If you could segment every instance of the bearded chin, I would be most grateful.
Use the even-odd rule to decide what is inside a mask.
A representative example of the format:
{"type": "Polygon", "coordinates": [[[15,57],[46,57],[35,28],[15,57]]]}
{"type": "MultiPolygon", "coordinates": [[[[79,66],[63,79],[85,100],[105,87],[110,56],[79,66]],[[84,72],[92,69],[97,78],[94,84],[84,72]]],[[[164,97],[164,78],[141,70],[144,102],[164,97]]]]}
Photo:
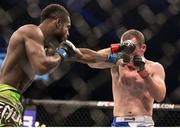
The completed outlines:
{"type": "Polygon", "coordinates": [[[58,41],[60,43],[66,39],[62,36],[64,35],[57,35],[56,38],[58,41]]]}

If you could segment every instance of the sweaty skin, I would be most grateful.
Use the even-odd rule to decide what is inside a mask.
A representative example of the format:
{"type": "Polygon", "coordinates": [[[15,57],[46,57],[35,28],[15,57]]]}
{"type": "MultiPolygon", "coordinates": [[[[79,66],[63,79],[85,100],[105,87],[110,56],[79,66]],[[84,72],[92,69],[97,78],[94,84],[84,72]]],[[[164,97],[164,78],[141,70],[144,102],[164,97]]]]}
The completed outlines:
{"type": "Polygon", "coordinates": [[[61,42],[67,40],[67,39],[69,35],[69,29],[71,25],[71,21],[69,16],[67,15],[64,21],[61,20],[61,18],[48,18],[43,21],[39,26],[33,25],[31,24],[25,25],[16,30],[11,37],[9,42],[6,56],[1,68],[0,75],[0,83],[5,84],[12,86],[22,93],[27,89],[32,82],[34,78],[35,75],[42,75],[50,72],[56,69],[62,59],[63,58],[54,51],[59,47],[61,42]]]}
{"type": "Polygon", "coordinates": [[[23,114],[23,110],[24,110],[21,99],[22,94],[31,84],[34,79],[35,75],[43,75],[52,71],[56,69],[62,60],[64,60],[69,57],[69,55],[73,56],[75,53],[73,44],[66,45],[62,46],[61,43],[66,41],[69,35],[69,29],[71,25],[70,15],[68,11],[62,6],[58,4],[50,4],[42,9],[40,20],[42,20],[38,26],[31,24],[24,25],[17,30],[13,33],[8,44],[6,56],[1,66],[0,71],[0,117],[1,115],[0,122],[0,126],[11,126],[18,127],[22,126],[23,114]]]}
{"type": "Polygon", "coordinates": [[[38,26],[32,25],[25,25],[17,30],[12,36],[9,42],[9,45],[7,50],[7,54],[3,63],[1,71],[1,76],[0,83],[2,83],[10,85],[16,88],[21,93],[25,91],[32,82],[35,75],[35,74],[39,74],[40,75],[46,73],[60,63],[61,57],[55,54],[53,56],[49,56],[47,57],[44,49],[44,38],[43,34],[41,30],[38,26]]]}
{"type": "MultiPolygon", "coordinates": [[[[143,78],[139,75],[133,66],[124,65],[123,67],[120,66],[112,68],[111,70],[112,80],[112,87],[114,102],[114,116],[125,116],[132,115],[134,116],[139,115],[143,115],[152,116],[153,106],[154,99],[149,92],[147,86],[152,86],[150,85],[145,85],[147,84],[143,78]]],[[[157,74],[161,74],[162,71],[156,71],[154,70],[158,67],[162,67],[157,63],[155,63],[151,61],[147,61],[146,65],[147,69],[149,72],[151,77],[160,77],[158,76],[154,76],[155,73],[153,72],[157,72],[157,74]]]]}

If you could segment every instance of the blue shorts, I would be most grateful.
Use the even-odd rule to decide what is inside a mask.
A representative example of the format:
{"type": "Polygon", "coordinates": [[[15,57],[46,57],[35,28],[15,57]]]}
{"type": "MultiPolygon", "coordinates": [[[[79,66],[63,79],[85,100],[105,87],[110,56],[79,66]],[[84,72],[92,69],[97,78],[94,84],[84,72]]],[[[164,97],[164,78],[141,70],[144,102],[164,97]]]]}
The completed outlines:
{"type": "Polygon", "coordinates": [[[153,121],[151,116],[127,116],[125,117],[114,117],[113,121],[111,125],[113,127],[154,127],[154,121],[153,121]]]}

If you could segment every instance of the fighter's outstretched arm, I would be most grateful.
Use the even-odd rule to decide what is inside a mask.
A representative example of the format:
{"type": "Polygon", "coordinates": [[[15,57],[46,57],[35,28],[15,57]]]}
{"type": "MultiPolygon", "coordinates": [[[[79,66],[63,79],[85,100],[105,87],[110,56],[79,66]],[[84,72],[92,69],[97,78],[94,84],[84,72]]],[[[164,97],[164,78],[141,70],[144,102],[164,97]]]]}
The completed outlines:
{"type": "Polygon", "coordinates": [[[79,62],[88,64],[91,68],[98,68],[102,69],[107,68],[112,68],[110,67],[115,66],[115,64],[110,63],[107,61],[108,57],[111,52],[111,49],[109,48],[103,49],[98,51],[94,51],[86,48],[79,48],[80,51],[82,55],[81,56],[77,56],[77,61],[79,62]]]}
{"type": "Polygon", "coordinates": [[[79,48],[79,49],[82,54],[83,55],[79,56],[80,57],[76,59],[82,62],[88,63],[89,66],[93,68],[109,68],[120,65],[124,63],[126,63],[130,61],[130,59],[129,54],[133,52],[135,49],[134,41],[133,43],[131,40],[127,40],[119,44],[111,44],[111,47],[107,48],[97,51],[98,52],[89,49],[83,48],[79,48]]]}
{"type": "Polygon", "coordinates": [[[67,46],[71,48],[74,52],[69,57],[64,60],[67,61],[74,61],[82,63],[87,64],[91,67],[94,68],[109,68],[115,65],[115,64],[110,63],[107,61],[108,57],[111,52],[111,48],[107,48],[99,51],[95,51],[87,48],[76,48],[72,42],[68,40],[65,41],[65,42],[67,46]]]}
{"type": "MultiPolygon", "coordinates": [[[[76,54],[74,57],[69,58],[69,60],[74,61],[75,61],[87,64],[91,67],[94,68],[111,68],[111,67],[120,65],[125,62],[128,62],[130,59],[128,54],[132,53],[135,49],[135,46],[133,42],[129,40],[127,40],[119,44],[112,44],[111,47],[107,48],[97,51],[92,50],[85,48],[75,48],[76,54]]],[[[72,42],[68,41],[73,47],[75,47],[72,42]]]]}

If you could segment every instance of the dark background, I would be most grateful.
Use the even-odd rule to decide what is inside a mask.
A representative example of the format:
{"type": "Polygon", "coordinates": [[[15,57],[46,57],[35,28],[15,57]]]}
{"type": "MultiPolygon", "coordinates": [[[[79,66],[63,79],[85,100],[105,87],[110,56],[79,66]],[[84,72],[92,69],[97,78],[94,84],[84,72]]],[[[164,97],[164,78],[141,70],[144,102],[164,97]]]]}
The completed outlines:
{"type": "MultiPolygon", "coordinates": [[[[160,63],[165,67],[166,78],[167,94],[164,103],[171,103],[180,104],[180,88],[179,84],[180,78],[180,71],[179,69],[180,61],[180,1],[178,0],[5,0],[0,0],[0,49],[2,53],[6,51],[6,46],[11,35],[16,29],[25,24],[39,24],[39,16],[42,8],[51,3],[57,3],[65,6],[71,14],[72,26],[70,30],[70,35],[69,39],[74,43],[76,47],[83,47],[98,50],[111,46],[109,45],[114,42],[119,42],[119,38],[126,30],[134,28],[140,30],[145,35],[147,44],[147,51],[145,54],[146,58],[160,63]]],[[[44,77],[35,80],[32,85],[24,94],[24,98],[44,99],[79,100],[95,100],[112,101],[111,78],[109,69],[93,69],[84,64],[73,62],[63,62],[55,72],[49,75],[48,79],[44,79],[44,77]]]]}

